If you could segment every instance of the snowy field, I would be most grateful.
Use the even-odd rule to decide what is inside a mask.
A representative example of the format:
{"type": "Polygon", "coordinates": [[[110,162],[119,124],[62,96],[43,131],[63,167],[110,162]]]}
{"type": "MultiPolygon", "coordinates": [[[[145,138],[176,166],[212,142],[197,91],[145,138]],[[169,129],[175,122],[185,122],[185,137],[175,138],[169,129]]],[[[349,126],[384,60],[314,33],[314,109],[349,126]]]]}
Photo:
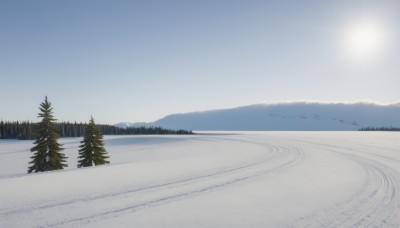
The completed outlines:
{"type": "Polygon", "coordinates": [[[66,170],[44,173],[26,174],[32,141],[0,140],[0,227],[194,227],[400,227],[400,133],[376,132],[218,132],[186,136],[105,136],[106,148],[109,152],[111,164],[105,166],[76,169],[79,139],[69,138],[60,140],[64,145],[64,152],[68,157],[69,166],[66,170]]]}

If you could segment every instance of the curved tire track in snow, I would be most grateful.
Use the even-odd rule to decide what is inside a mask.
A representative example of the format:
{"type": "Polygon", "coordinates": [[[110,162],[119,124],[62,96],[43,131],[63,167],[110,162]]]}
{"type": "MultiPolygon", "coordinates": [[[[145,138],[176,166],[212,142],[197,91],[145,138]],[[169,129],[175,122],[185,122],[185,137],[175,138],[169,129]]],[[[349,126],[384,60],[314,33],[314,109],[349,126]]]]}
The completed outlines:
{"type": "Polygon", "coordinates": [[[393,169],[377,161],[354,154],[363,152],[347,148],[340,148],[329,145],[302,141],[298,141],[300,142],[313,144],[328,151],[340,154],[348,159],[357,163],[366,171],[367,178],[356,194],[348,200],[340,203],[330,208],[327,208],[320,211],[293,223],[292,225],[298,227],[397,227],[400,222],[400,196],[399,192],[400,188],[400,173],[393,169]]]}
{"type": "Polygon", "coordinates": [[[211,178],[215,176],[220,175],[228,174],[236,172],[258,165],[267,161],[274,158],[278,152],[278,148],[271,146],[272,152],[270,156],[269,154],[262,159],[257,159],[244,162],[238,163],[233,166],[221,168],[214,171],[201,173],[193,176],[183,177],[174,179],[161,183],[144,185],[142,186],[136,186],[132,188],[125,188],[121,190],[104,193],[96,194],[92,196],[87,196],[76,198],[71,198],[66,200],[54,201],[56,200],[50,201],[42,202],[40,206],[26,206],[22,208],[13,208],[3,209],[0,211],[0,215],[9,215],[21,213],[28,213],[34,210],[47,209],[75,203],[78,202],[90,201],[116,197],[127,194],[167,187],[172,187],[175,185],[185,184],[187,182],[195,181],[200,180],[206,178],[211,178]]]}
{"type": "Polygon", "coordinates": [[[235,184],[241,183],[260,176],[274,173],[287,168],[301,161],[304,156],[302,152],[295,148],[285,148],[257,142],[220,138],[216,139],[212,138],[213,140],[222,141],[234,141],[242,143],[248,143],[261,146],[268,150],[263,159],[258,158],[238,164],[231,167],[218,169],[218,170],[201,174],[168,181],[164,183],[126,189],[120,191],[98,194],[94,196],[88,197],[75,198],[61,201],[52,201],[46,202],[38,206],[34,206],[22,208],[15,208],[4,211],[0,213],[1,217],[8,219],[21,216],[36,216],[44,213],[48,210],[58,210],[64,217],[44,222],[42,226],[47,227],[76,225],[88,223],[95,221],[119,216],[119,215],[136,211],[146,208],[155,206],[205,194],[209,192],[231,186],[235,184]],[[86,215],[78,214],[73,214],[73,208],[80,207],[97,208],[96,205],[106,206],[108,207],[94,211],[88,210],[86,215]],[[108,206],[106,205],[116,203],[117,207],[108,206]],[[70,212],[65,215],[65,211],[70,212]]]}

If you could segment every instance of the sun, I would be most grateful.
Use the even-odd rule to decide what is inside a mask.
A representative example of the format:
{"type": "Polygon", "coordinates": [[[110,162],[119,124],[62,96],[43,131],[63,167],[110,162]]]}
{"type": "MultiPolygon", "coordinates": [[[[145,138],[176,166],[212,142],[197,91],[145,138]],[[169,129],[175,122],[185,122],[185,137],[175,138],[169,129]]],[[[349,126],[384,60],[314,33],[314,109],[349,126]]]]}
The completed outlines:
{"type": "Polygon", "coordinates": [[[358,61],[365,60],[373,59],[378,56],[383,49],[386,42],[385,31],[382,25],[377,24],[379,23],[369,21],[365,21],[356,23],[348,27],[344,34],[345,34],[344,40],[346,51],[351,58],[358,61]]]}

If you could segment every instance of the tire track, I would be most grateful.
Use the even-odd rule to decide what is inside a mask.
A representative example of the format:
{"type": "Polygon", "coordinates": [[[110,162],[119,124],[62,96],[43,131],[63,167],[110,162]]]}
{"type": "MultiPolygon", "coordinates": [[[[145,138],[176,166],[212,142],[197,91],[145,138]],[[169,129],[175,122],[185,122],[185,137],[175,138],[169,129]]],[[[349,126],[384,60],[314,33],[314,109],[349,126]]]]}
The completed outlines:
{"type": "Polygon", "coordinates": [[[214,176],[227,174],[238,171],[258,165],[272,159],[277,155],[278,151],[277,147],[272,146],[268,149],[271,149],[271,153],[264,156],[264,158],[259,158],[245,162],[237,163],[230,167],[226,167],[209,172],[201,173],[197,175],[193,175],[181,178],[173,179],[162,183],[154,184],[150,184],[142,186],[136,186],[132,188],[125,188],[117,191],[113,191],[105,193],[97,194],[87,197],[88,196],[71,198],[66,200],[54,201],[55,200],[43,202],[42,201],[41,206],[26,206],[22,208],[16,208],[0,209],[0,216],[4,216],[26,212],[30,212],[34,210],[47,209],[58,206],[71,204],[78,201],[82,201],[82,202],[95,200],[102,199],[110,197],[115,197],[129,193],[132,193],[149,190],[165,187],[172,187],[173,185],[184,184],[184,183],[199,180],[206,178],[210,178],[214,176]]]}
{"type": "Polygon", "coordinates": [[[399,216],[400,212],[400,196],[399,192],[400,186],[400,174],[395,170],[377,161],[356,155],[353,152],[360,152],[345,148],[338,148],[330,145],[311,142],[299,141],[300,142],[316,145],[320,148],[322,147],[328,151],[339,154],[359,164],[365,170],[367,177],[363,185],[357,193],[347,201],[342,202],[330,208],[326,208],[307,217],[301,219],[293,223],[292,226],[297,227],[388,227],[397,227],[400,222],[399,216]]]}
{"type": "Polygon", "coordinates": [[[50,224],[43,227],[69,226],[74,225],[86,224],[120,216],[127,213],[132,213],[143,209],[170,203],[177,201],[202,195],[231,186],[235,184],[243,183],[250,180],[264,175],[276,173],[292,166],[299,162],[303,159],[303,153],[297,150],[292,150],[284,156],[280,156],[281,164],[267,169],[262,169],[237,176],[233,176],[222,182],[219,180],[214,184],[206,185],[202,185],[199,187],[192,188],[186,191],[178,191],[178,193],[160,196],[143,202],[130,204],[125,207],[119,208],[118,209],[83,217],[71,219],[64,221],[50,224]]]}
{"type": "Polygon", "coordinates": [[[75,224],[91,222],[110,217],[116,217],[123,213],[133,212],[142,209],[176,201],[200,195],[246,181],[259,176],[275,172],[291,166],[300,161],[303,155],[300,151],[296,150],[278,147],[264,143],[260,143],[242,140],[226,139],[212,139],[218,141],[227,140],[258,145],[263,147],[267,152],[263,158],[258,158],[234,166],[220,169],[198,175],[175,179],[163,183],[131,188],[121,190],[112,192],[99,194],[89,197],[72,198],[67,200],[59,201],[51,201],[44,203],[39,206],[33,206],[9,209],[1,212],[0,216],[6,219],[11,219],[22,216],[35,216],[44,213],[48,210],[58,210],[61,214],[65,211],[71,211],[75,207],[91,205],[107,205],[110,201],[123,202],[121,206],[112,209],[108,208],[83,216],[70,215],[62,221],[51,221],[45,222],[44,226],[49,227],[71,224],[75,224]],[[138,201],[137,199],[143,199],[138,201]]]}

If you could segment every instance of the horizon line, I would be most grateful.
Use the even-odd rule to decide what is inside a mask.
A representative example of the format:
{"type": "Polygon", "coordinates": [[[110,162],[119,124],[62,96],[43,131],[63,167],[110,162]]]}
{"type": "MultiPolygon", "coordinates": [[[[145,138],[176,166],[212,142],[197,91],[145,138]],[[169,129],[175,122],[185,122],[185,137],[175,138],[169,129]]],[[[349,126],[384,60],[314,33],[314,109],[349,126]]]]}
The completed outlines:
{"type": "MultiPolygon", "coordinates": [[[[319,104],[323,105],[336,104],[350,105],[361,104],[366,104],[378,106],[395,106],[400,105],[400,100],[399,100],[395,102],[382,102],[366,99],[362,99],[364,100],[346,101],[332,101],[310,100],[295,100],[291,101],[289,100],[285,101],[273,102],[264,102],[251,104],[247,105],[243,105],[232,107],[221,108],[213,109],[202,110],[186,112],[183,112],[168,114],[158,120],[162,119],[168,116],[173,115],[189,114],[198,113],[217,111],[228,110],[246,107],[263,105],[268,106],[280,105],[289,104],[319,104]]],[[[124,121],[122,122],[118,122],[121,123],[133,123],[131,122],[124,121]]],[[[150,123],[155,121],[150,121],[152,122],[147,122],[145,123],[150,123]]]]}

